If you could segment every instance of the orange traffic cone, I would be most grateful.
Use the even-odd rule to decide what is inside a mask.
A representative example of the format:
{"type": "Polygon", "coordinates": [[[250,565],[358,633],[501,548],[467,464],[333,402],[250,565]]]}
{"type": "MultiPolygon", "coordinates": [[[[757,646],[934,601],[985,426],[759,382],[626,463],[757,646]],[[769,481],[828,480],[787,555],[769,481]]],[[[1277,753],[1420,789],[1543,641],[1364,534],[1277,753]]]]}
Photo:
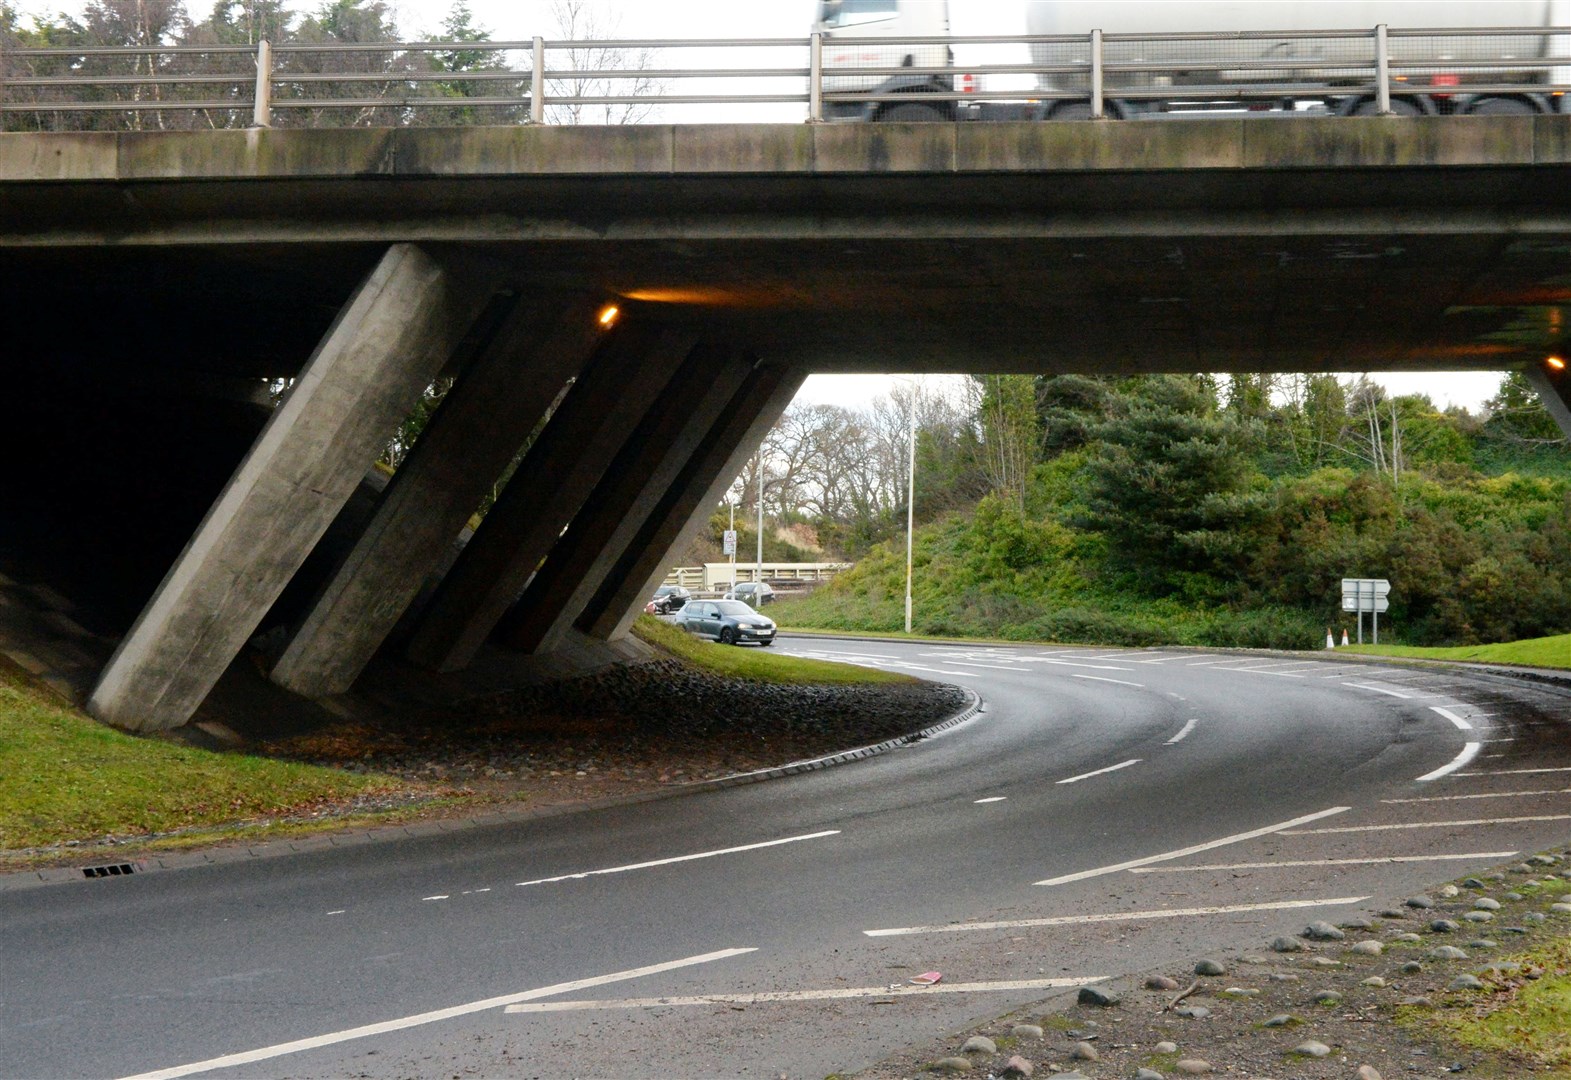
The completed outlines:
{"type": "Polygon", "coordinates": [[[1349,643],[1348,634],[1344,626],[1342,633],[1341,645],[1346,647],[1349,643]]]}
{"type": "Polygon", "coordinates": [[[1329,650],[1335,648],[1335,644],[1332,632],[1330,628],[1327,628],[1325,649],[1329,650]]]}

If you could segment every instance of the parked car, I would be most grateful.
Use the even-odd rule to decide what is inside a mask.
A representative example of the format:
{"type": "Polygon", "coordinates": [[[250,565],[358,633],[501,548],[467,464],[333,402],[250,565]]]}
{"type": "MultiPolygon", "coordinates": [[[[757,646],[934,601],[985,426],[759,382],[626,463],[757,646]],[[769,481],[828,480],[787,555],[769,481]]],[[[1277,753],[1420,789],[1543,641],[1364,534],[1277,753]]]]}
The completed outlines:
{"type": "Polygon", "coordinates": [[[759,608],[775,599],[775,590],[766,582],[742,582],[736,584],[730,591],[726,593],[725,598],[739,600],[755,608],[759,608]]]}
{"type": "Polygon", "coordinates": [[[678,616],[677,622],[690,632],[715,639],[722,644],[739,644],[753,642],[763,646],[772,645],[776,634],[776,624],[742,601],[733,599],[693,600],[682,609],[678,616]]]}
{"type": "Polygon", "coordinates": [[[657,589],[653,598],[646,606],[645,611],[652,614],[669,614],[683,608],[686,603],[692,599],[691,591],[679,585],[662,585],[657,589]]]}

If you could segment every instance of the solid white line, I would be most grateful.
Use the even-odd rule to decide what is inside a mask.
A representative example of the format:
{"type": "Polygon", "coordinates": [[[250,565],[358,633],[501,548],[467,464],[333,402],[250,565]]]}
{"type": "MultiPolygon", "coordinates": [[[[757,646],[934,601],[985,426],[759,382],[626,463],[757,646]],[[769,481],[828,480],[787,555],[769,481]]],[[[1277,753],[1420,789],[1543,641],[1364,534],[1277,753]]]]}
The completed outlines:
{"type": "Polygon", "coordinates": [[[1460,777],[1481,777],[1534,774],[1571,772],[1571,767],[1548,767],[1542,768],[1491,771],[1487,772],[1465,773],[1459,774],[1460,777]]]}
{"type": "Polygon", "coordinates": [[[961,676],[973,674],[973,672],[953,671],[938,669],[907,662],[895,662],[891,665],[902,669],[956,676],[961,676]]]}
{"type": "Polygon", "coordinates": [[[1410,699],[1412,695],[1401,693],[1396,691],[1374,686],[1367,685],[1348,682],[1343,684],[1350,687],[1368,690],[1403,699],[1410,699]]]}
{"type": "Polygon", "coordinates": [[[1172,867],[1136,868],[1129,872],[1137,874],[1170,873],[1181,873],[1193,871],[1227,871],[1243,869],[1264,869],[1284,867],[1378,864],[1457,860],[1462,861],[1496,858],[1507,858],[1517,855],[1517,851],[1505,851],[1442,855],[1420,856],[1396,856],[1373,858],[1355,858],[1262,862],[1231,864],[1218,864],[1172,867]]]}
{"type": "Polygon", "coordinates": [[[1554,794],[1571,793],[1571,788],[1541,790],[1469,794],[1445,796],[1389,799],[1381,800],[1382,803],[1394,804],[1468,800],[1509,797],[1522,797],[1554,794]]]}
{"type": "Polygon", "coordinates": [[[656,860],[520,882],[515,885],[527,886],[588,878],[594,876],[614,874],[768,848],[786,844],[838,835],[841,830],[828,830],[819,832],[758,843],[696,853],[656,860]]]}
{"type": "Polygon", "coordinates": [[[1417,778],[1415,782],[1428,782],[1455,772],[1469,763],[1480,751],[1482,743],[1470,741],[1465,744],[1461,752],[1449,763],[1431,772],[1417,778]]]}
{"type": "Polygon", "coordinates": [[[1171,745],[1180,741],[1190,734],[1196,726],[1198,722],[1198,718],[1192,718],[1186,722],[1183,728],[1166,742],[1167,745],[1171,745]]]}
{"type": "Polygon", "coordinates": [[[510,1014],[706,1005],[721,1003],[753,1004],[784,1002],[862,998],[921,997],[936,994],[974,993],[1048,989],[1080,986],[1107,980],[1108,976],[1089,976],[1078,978],[1061,978],[934,985],[925,987],[891,986],[798,991],[775,991],[678,997],[551,1002],[513,1005],[504,1010],[510,1014]]]}
{"type": "Polygon", "coordinates": [[[1108,683],[1139,688],[1143,688],[1144,684],[1102,677],[1091,676],[1074,673],[1065,673],[1067,677],[1108,683]]]}
{"type": "Polygon", "coordinates": [[[862,931],[867,936],[878,937],[1023,928],[1161,919],[1352,904],[1364,901],[1369,897],[1360,896],[1209,907],[1139,911],[1033,919],[905,927],[862,931]]]}
{"type": "Polygon", "coordinates": [[[1351,807],[1342,806],[1331,808],[1273,825],[1174,851],[1103,867],[1039,881],[1034,884],[1045,886],[1063,884],[1122,871],[1135,867],[1173,860],[1204,851],[1283,831],[1299,825],[1349,811],[1351,807]]]}
{"type": "Polygon", "coordinates": [[[1120,770],[1138,763],[1143,759],[1131,759],[1121,763],[1055,782],[1060,785],[1075,783],[1085,779],[1120,770]]]}
{"type": "Polygon", "coordinates": [[[1473,726],[1470,722],[1445,708],[1437,706],[1430,706],[1431,710],[1452,722],[1456,727],[1462,730],[1472,730],[1473,726]]]}
{"type": "Polygon", "coordinates": [[[1020,671],[1020,666],[1012,664],[997,664],[956,659],[945,660],[958,666],[975,667],[999,670],[1020,671]]]}
{"type": "Polygon", "coordinates": [[[1474,826],[1561,820],[1571,820],[1571,814],[1558,815],[1530,816],[1493,819],[1483,819],[1461,820],[1315,829],[1311,830],[1284,831],[1281,835],[1306,835],[1385,831],[1462,826],[1474,826]]]}
{"type": "Polygon", "coordinates": [[[1282,677],[1304,678],[1306,676],[1300,672],[1283,672],[1275,671],[1263,668],[1233,668],[1229,671],[1248,673],[1258,673],[1282,677]]]}
{"type": "Polygon", "coordinates": [[[1023,662],[1030,662],[1048,664],[1055,666],[1065,666],[1104,670],[1132,671],[1131,668],[1108,664],[1081,663],[1054,659],[1036,658],[1025,658],[1023,662]]]}
{"type": "Polygon", "coordinates": [[[997,796],[993,797],[988,797],[974,800],[975,804],[984,804],[1005,801],[1007,801],[1007,797],[997,796]]]}
{"type": "Polygon", "coordinates": [[[752,948],[732,948],[654,965],[539,988],[327,1034],[127,1077],[121,1080],[168,1080],[217,1069],[249,1064],[334,1044],[424,1025],[531,1000],[716,961],[756,951],[752,948]]]}
{"type": "Polygon", "coordinates": [[[330,916],[340,915],[346,913],[346,909],[339,909],[325,913],[330,916]]]}

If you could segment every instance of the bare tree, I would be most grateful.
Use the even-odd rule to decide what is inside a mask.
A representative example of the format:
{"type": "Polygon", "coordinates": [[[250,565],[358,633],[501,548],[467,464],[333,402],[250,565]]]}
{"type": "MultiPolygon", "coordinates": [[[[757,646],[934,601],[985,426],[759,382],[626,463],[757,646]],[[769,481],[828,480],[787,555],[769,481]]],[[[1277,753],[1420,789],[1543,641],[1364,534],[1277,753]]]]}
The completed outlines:
{"type": "Polygon", "coordinates": [[[631,103],[574,101],[548,105],[544,113],[550,122],[561,124],[635,124],[650,118],[658,106],[652,97],[664,86],[661,80],[643,74],[656,66],[657,50],[641,47],[614,47],[603,43],[618,37],[621,17],[595,0],[552,0],[550,7],[555,29],[566,40],[589,43],[579,47],[547,51],[547,71],[563,71],[559,60],[565,55],[570,74],[550,77],[546,83],[547,98],[560,97],[582,98],[640,97],[646,100],[631,103]]]}

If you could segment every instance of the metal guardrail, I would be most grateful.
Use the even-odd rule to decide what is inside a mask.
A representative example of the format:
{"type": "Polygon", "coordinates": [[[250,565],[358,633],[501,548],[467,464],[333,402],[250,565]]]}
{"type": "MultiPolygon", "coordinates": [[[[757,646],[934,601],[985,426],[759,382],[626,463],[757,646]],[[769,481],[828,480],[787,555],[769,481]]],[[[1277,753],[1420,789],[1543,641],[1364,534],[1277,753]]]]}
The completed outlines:
{"type": "Polygon", "coordinates": [[[115,112],[134,119],[183,113],[202,126],[332,125],[353,109],[349,123],[407,124],[439,110],[495,110],[498,121],[551,123],[553,108],[645,107],[653,120],[668,106],[805,105],[805,120],[821,121],[839,105],[913,102],[911,92],[876,92],[890,80],[929,80],[920,101],[968,107],[997,102],[1084,101],[1092,118],[1109,115],[1109,102],[1247,106],[1334,97],[1367,99],[1382,114],[1402,98],[1466,95],[1561,97],[1571,91],[1571,27],[1392,29],[1380,27],[1332,31],[879,38],[553,40],[274,45],[29,48],[0,52],[0,117],[29,113],[39,126],[66,126],[70,115],[115,112]],[[485,58],[485,68],[446,71],[432,61],[445,55],[485,58]],[[723,66],[671,63],[672,57],[720,51],[723,66]],[[942,61],[957,50],[974,54],[955,65],[942,61]],[[845,48],[862,51],[856,63],[836,57],[845,48]],[[759,65],[737,62],[762,55],[759,65]],[[773,62],[783,55],[803,62],[773,62]]]}

